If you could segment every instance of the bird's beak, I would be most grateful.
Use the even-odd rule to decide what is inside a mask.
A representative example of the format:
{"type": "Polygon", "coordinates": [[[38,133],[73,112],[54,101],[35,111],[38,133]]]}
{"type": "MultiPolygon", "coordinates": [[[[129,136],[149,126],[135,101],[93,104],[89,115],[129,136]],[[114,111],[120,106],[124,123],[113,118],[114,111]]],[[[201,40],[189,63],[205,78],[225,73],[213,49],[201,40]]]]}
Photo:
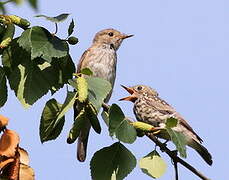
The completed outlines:
{"type": "Polygon", "coordinates": [[[131,95],[127,97],[121,98],[120,101],[124,101],[122,100],[128,101],[135,102],[135,101],[137,98],[135,91],[136,92],[133,88],[131,88],[121,85],[124,89],[130,93],[131,95]]]}
{"type": "Polygon", "coordinates": [[[135,35],[129,35],[123,34],[121,37],[121,39],[124,39],[129,38],[135,35]]]}

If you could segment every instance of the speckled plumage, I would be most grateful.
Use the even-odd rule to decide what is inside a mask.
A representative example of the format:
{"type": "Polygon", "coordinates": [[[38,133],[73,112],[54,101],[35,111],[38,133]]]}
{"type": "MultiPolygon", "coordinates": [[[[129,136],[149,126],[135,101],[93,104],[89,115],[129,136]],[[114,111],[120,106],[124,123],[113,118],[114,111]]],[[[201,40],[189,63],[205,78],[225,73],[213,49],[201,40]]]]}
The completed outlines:
{"type": "MultiPolygon", "coordinates": [[[[185,137],[188,146],[189,146],[195,149],[210,166],[212,163],[212,158],[210,154],[206,148],[202,145],[201,146],[202,140],[197,134],[196,134],[192,128],[176,110],[166,102],[160,98],[157,92],[151,88],[147,86],[142,85],[138,85],[130,88],[129,92],[131,92],[131,96],[121,99],[124,100],[129,100],[133,102],[134,102],[134,106],[133,110],[137,120],[140,121],[153,125],[155,127],[165,127],[165,123],[168,118],[172,117],[177,118],[178,122],[177,126],[172,128],[174,131],[181,132],[185,137]]],[[[163,138],[169,140],[168,137],[170,136],[163,134],[159,133],[157,136],[161,138],[163,138]]]]}
{"type": "MultiPolygon", "coordinates": [[[[86,67],[93,71],[93,76],[102,78],[110,82],[113,88],[116,76],[116,72],[117,56],[116,52],[119,48],[123,40],[132,36],[133,35],[126,35],[114,29],[107,29],[97,32],[93,40],[92,46],[84,52],[77,66],[77,72],[80,72],[80,70],[86,67]]],[[[78,140],[77,153],[77,157],[80,162],[85,161],[86,155],[87,145],[89,133],[91,126],[89,119],[80,133],[78,140]]],[[[74,120],[78,114],[77,103],[74,103],[74,120]]],[[[108,102],[112,93],[112,90],[104,101],[108,102]]]]}

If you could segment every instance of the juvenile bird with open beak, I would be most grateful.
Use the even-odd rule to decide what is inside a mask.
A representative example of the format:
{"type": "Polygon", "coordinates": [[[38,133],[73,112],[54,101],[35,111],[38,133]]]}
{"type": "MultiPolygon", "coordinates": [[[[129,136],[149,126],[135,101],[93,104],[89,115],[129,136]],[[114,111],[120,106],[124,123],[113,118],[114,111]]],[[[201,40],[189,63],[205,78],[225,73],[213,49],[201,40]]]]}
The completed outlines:
{"type": "MultiPolygon", "coordinates": [[[[91,47],[84,52],[77,66],[77,74],[84,68],[89,68],[93,72],[93,76],[96,77],[102,78],[110,82],[113,88],[116,76],[117,53],[116,53],[123,41],[123,40],[133,36],[134,35],[127,35],[120,32],[114,29],[106,29],[98,32],[95,36],[92,43],[91,47]]],[[[85,161],[86,155],[87,145],[89,133],[91,126],[89,119],[81,131],[78,139],[77,152],[77,156],[78,160],[82,162],[85,161]]],[[[74,119],[76,118],[79,112],[77,108],[77,102],[74,105],[74,119]]],[[[108,96],[106,97],[105,102],[108,102],[112,93],[112,89],[108,96]]]]}
{"type": "MultiPolygon", "coordinates": [[[[203,141],[194,131],[192,128],[176,110],[166,102],[160,98],[158,93],[153,89],[147,86],[143,85],[136,85],[138,86],[129,87],[121,86],[125,89],[132,95],[119,100],[125,100],[133,102],[134,106],[133,110],[137,120],[150,124],[155,127],[159,127],[164,128],[167,119],[171,117],[177,118],[178,122],[177,126],[172,128],[173,130],[181,133],[185,136],[186,144],[196,150],[199,154],[205,161],[207,164],[212,165],[212,156],[205,147],[201,144],[203,141]]],[[[158,133],[156,136],[163,139],[170,140],[169,134],[158,133]]]]}

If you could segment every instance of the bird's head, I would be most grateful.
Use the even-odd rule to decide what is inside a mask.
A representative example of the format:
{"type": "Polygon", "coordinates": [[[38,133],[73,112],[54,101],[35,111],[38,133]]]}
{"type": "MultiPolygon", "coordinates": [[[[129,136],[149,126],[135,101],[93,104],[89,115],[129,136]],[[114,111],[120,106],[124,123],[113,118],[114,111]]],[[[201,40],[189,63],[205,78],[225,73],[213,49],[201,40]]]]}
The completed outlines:
{"type": "Polygon", "coordinates": [[[124,89],[128,91],[131,95],[127,97],[125,97],[119,100],[122,100],[120,101],[124,100],[134,102],[140,97],[145,95],[149,96],[148,95],[158,96],[158,94],[155,90],[150,87],[143,85],[137,85],[132,87],[128,87],[121,85],[124,89]]]}
{"type": "Polygon", "coordinates": [[[109,45],[109,47],[115,49],[113,50],[118,50],[119,47],[124,39],[134,36],[132,35],[127,35],[120,32],[114,29],[104,29],[106,30],[102,30],[97,33],[96,34],[94,38],[93,43],[99,43],[109,45]]]}

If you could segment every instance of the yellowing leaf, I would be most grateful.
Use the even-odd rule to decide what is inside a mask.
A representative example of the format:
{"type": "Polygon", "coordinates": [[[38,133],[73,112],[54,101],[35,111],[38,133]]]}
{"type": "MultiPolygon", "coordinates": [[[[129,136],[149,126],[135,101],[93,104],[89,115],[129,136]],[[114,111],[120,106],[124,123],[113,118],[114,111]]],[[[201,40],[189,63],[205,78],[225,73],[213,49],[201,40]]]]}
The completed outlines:
{"type": "Polygon", "coordinates": [[[20,147],[19,146],[18,152],[19,150],[20,158],[20,163],[22,163],[26,165],[29,165],[29,156],[27,151],[20,147]]]}
{"type": "Polygon", "coordinates": [[[4,115],[0,115],[0,129],[8,124],[9,119],[8,118],[3,116],[4,115]]]}
{"type": "Polygon", "coordinates": [[[7,159],[3,161],[0,162],[0,169],[2,169],[7,165],[10,163],[12,163],[14,160],[14,158],[10,158],[8,159],[7,159]]]}
{"type": "Polygon", "coordinates": [[[34,170],[30,167],[24,164],[20,164],[19,179],[20,180],[34,180],[35,178],[34,170]]]}
{"type": "Polygon", "coordinates": [[[147,174],[149,176],[154,178],[158,178],[162,176],[165,172],[167,168],[167,164],[165,162],[159,155],[156,151],[153,151],[141,159],[140,158],[139,165],[143,173],[147,174]]]}
{"type": "Polygon", "coordinates": [[[18,135],[15,131],[11,130],[7,130],[9,129],[5,130],[2,136],[1,135],[0,144],[0,156],[13,157],[15,156],[17,145],[18,147],[19,141],[19,137],[18,135]]]}

